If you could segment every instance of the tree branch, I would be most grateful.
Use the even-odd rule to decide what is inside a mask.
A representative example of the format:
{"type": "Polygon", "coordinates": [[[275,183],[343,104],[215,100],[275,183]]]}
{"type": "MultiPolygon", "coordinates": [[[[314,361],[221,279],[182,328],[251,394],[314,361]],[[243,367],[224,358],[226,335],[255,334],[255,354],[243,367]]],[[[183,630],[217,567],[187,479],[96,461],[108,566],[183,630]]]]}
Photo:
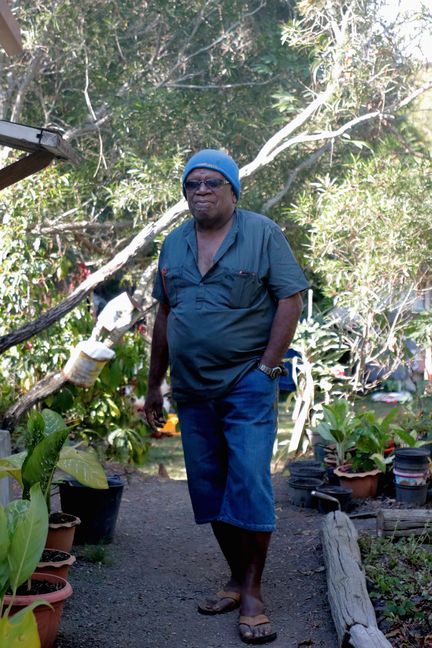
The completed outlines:
{"type": "Polygon", "coordinates": [[[289,175],[287,181],[281,190],[263,204],[262,209],[263,213],[267,213],[270,209],[280,202],[288,192],[292,184],[298,175],[303,171],[310,168],[323,154],[331,148],[331,143],[326,143],[313,153],[296,167],[289,175]]]}

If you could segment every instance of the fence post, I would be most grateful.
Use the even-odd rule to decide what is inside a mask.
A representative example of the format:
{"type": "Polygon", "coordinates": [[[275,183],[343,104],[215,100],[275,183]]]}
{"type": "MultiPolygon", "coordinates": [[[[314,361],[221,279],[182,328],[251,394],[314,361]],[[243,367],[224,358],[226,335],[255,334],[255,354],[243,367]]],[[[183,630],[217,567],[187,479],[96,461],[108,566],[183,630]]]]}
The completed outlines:
{"type": "MultiPolygon", "coordinates": [[[[10,433],[6,430],[0,430],[0,458],[5,457],[11,454],[11,448],[10,433]]],[[[0,479],[0,504],[4,507],[9,503],[10,499],[10,481],[9,477],[0,479]]]]}

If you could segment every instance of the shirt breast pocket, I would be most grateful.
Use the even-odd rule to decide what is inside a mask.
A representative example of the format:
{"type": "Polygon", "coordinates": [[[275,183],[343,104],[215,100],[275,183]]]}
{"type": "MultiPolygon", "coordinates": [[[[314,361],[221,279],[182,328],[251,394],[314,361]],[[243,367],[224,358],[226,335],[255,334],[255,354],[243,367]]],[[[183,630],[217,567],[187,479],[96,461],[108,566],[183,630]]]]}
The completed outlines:
{"type": "Polygon", "coordinates": [[[232,271],[227,274],[229,285],[228,306],[231,308],[249,308],[254,302],[258,296],[262,288],[262,284],[256,273],[240,270],[242,271],[232,271]]]}

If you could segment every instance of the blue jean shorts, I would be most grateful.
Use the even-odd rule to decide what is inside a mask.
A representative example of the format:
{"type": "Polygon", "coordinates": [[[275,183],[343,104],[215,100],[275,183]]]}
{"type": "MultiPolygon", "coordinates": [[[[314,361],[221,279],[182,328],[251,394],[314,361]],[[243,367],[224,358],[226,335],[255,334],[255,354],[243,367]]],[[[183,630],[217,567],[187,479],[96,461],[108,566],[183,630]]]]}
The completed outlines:
{"type": "Polygon", "coordinates": [[[189,489],[196,522],[200,524],[216,521],[224,522],[247,530],[269,532],[275,529],[274,501],[270,466],[277,426],[277,403],[278,381],[273,380],[257,369],[252,369],[223,397],[201,401],[182,403],[178,405],[178,410],[189,489]]]}

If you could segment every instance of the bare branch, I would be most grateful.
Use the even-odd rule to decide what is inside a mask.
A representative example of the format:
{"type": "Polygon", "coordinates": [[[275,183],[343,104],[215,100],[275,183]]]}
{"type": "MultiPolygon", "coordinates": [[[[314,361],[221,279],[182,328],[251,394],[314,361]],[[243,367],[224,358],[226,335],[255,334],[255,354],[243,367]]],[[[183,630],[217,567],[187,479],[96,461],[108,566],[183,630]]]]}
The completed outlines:
{"type": "Polygon", "coordinates": [[[229,89],[241,87],[263,86],[274,82],[277,77],[271,77],[273,78],[263,81],[254,81],[237,83],[227,84],[205,84],[201,85],[195,84],[185,84],[174,81],[166,83],[165,87],[175,88],[204,90],[213,89],[221,90],[222,89],[229,89]]]}
{"type": "Polygon", "coordinates": [[[14,104],[11,113],[11,121],[18,121],[22,111],[24,100],[32,82],[38,74],[40,70],[45,53],[45,49],[42,47],[38,47],[31,62],[27,67],[16,96],[14,104]]]}
{"type": "Polygon", "coordinates": [[[263,204],[262,209],[263,213],[267,213],[272,207],[279,203],[288,192],[292,184],[298,175],[303,171],[310,168],[323,154],[331,148],[331,143],[326,143],[313,153],[296,167],[289,175],[287,181],[281,190],[263,204]]]}

